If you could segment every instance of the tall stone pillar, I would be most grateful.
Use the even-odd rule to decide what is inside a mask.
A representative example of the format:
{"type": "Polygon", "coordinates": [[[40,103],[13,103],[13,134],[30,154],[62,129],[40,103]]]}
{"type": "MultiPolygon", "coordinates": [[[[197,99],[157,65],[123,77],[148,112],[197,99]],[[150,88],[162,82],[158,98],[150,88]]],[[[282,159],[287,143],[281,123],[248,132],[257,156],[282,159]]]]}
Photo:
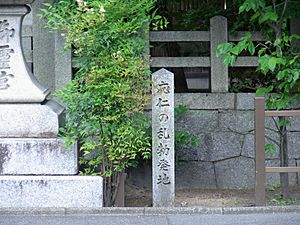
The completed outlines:
{"type": "Polygon", "coordinates": [[[0,207],[36,207],[93,208],[102,207],[102,177],[93,177],[75,176],[78,172],[78,159],[76,146],[66,149],[62,140],[57,139],[59,124],[59,118],[64,109],[54,101],[47,101],[46,97],[50,92],[38,82],[27,66],[24,59],[21,42],[21,34],[22,20],[30,9],[26,4],[30,4],[34,0],[8,0],[0,2],[0,191],[0,207]]]}

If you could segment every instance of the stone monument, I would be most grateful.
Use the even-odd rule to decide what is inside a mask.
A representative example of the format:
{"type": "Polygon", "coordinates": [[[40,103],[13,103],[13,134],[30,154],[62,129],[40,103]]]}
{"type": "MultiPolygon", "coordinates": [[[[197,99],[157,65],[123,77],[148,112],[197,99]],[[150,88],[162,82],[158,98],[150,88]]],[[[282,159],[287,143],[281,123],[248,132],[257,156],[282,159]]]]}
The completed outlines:
{"type": "Polygon", "coordinates": [[[153,176],[152,180],[153,190],[153,207],[165,207],[174,206],[175,200],[175,175],[174,168],[175,170],[174,139],[174,74],[164,69],[160,69],[160,70],[152,74],[152,166],[153,176]]]}
{"type": "Polygon", "coordinates": [[[25,63],[21,42],[21,30],[23,17],[31,10],[26,4],[30,4],[34,0],[0,0],[0,190],[0,207],[36,207],[91,208],[102,207],[102,177],[95,177],[75,176],[78,172],[78,158],[76,145],[66,150],[62,140],[57,139],[59,124],[59,119],[64,109],[57,103],[46,99],[50,92],[37,81],[25,63]]]}

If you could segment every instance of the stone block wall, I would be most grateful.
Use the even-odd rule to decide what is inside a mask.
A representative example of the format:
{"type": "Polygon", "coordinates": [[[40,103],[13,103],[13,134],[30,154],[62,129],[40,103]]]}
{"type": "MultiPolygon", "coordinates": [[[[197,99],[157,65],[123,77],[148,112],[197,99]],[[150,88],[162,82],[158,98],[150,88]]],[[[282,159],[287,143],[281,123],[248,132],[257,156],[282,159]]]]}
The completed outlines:
{"type": "MultiPolygon", "coordinates": [[[[186,93],[175,95],[175,104],[187,106],[191,110],[184,116],[175,122],[175,130],[185,130],[200,138],[200,142],[198,146],[187,145],[176,149],[177,162],[176,163],[176,184],[177,188],[222,188],[226,189],[243,188],[254,188],[255,182],[255,169],[254,128],[254,94],[250,93],[186,93]]],[[[300,117],[291,118],[292,123],[289,128],[288,137],[289,158],[290,166],[300,165],[300,117]]],[[[147,165],[141,168],[130,171],[129,178],[137,185],[143,186],[151,188],[151,167],[147,165]]],[[[266,118],[265,122],[266,126],[266,142],[271,144],[275,140],[279,140],[278,133],[269,129],[277,129],[272,118],[266,118]]],[[[279,166],[279,154],[266,155],[266,162],[267,166],[279,166]]],[[[271,185],[279,182],[279,174],[267,174],[267,182],[271,185]]],[[[295,173],[290,173],[290,183],[294,185],[299,183],[299,176],[295,173]]]]}

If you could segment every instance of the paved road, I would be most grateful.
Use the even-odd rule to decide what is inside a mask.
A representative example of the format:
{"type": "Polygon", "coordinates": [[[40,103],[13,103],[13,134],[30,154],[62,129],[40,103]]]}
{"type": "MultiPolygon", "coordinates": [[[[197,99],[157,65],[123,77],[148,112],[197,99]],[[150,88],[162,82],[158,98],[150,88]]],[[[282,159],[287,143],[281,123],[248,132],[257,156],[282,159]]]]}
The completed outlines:
{"type": "Polygon", "coordinates": [[[239,215],[143,215],[145,216],[139,215],[52,215],[39,216],[27,215],[0,215],[0,225],[300,225],[300,213],[285,213],[283,214],[261,214],[239,215]]]}

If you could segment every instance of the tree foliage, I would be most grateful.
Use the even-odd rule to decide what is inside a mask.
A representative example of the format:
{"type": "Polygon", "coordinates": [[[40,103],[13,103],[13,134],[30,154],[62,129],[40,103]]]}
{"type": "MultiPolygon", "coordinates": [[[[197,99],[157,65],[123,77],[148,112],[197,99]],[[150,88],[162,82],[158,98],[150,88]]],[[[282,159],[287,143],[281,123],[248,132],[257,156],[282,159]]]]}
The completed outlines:
{"type": "Polygon", "coordinates": [[[142,114],[149,90],[150,82],[150,73],[147,58],[144,53],[146,42],[147,25],[151,19],[149,13],[153,6],[153,0],[119,0],[115,1],[107,0],[59,0],[46,5],[46,9],[42,9],[42,17],[47,18],[47,27],[51,30],[61,30],[65,36],[68,44],[73,47],[74,63],[76,70],[75,78],[57,93],[66,106],[66,126],[61,130],[69,144],[77,140],[80,145],[80,150],[83,155],[80,162],[84,169],[82,173],[94,175],[98,174],[106,177],[105,194],[105,205],[114,205],[118,183],[118,178],[121,172],[129,165],[130,161],[140,155],[145,158],[149,158],[151,154],[150,147],[150,137],[146,133],[148,123],[142,114]]]}

